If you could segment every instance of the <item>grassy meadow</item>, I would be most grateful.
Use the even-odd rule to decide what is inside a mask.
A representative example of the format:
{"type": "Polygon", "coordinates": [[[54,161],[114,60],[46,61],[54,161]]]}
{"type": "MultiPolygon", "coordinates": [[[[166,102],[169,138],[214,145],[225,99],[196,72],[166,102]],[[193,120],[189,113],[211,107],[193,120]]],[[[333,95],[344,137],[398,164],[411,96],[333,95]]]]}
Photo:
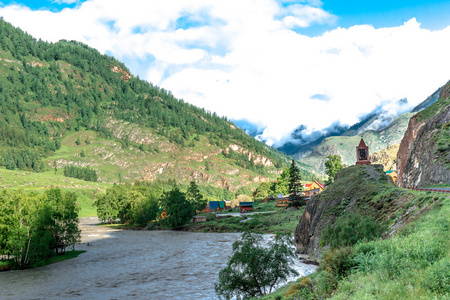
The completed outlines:
{"type": "Polygon", "coordinates": [[[62,169],[58,169],[55,175],[55,170],[37,173],[35,172],[16,170],[6,170],[3,166],[0,170],[0,189],[6,188],[9,189],[20,189],[28,191],[43,192],[44,190],[56,187],[74,192],[77,196],[77,202],[80,206],[79,216],[81,217],[96,216],[96,208],[93,206],[95,193],[104,192],[107,188],[111,187],[111,184],[98,182],[90,182],[74,178],[64,177],[62,169]]]}

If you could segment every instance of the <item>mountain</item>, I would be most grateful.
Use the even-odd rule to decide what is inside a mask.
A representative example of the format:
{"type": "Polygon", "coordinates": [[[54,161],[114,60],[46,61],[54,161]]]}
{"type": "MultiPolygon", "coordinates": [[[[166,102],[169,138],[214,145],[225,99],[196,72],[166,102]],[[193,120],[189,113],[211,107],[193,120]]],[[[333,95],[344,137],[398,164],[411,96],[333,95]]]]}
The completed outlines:
{"type": "MultiPolygon", "coordinates": [[[[410,112],[403,113],[397,116],[393,112],[385,110],[380,106],[371,113],[367,115],[359,122],[349,127],[335,124],[323,130],[314,132],[309,135],[305,135],[306,127],[302,124],[291,134],[292,140],[277,149],[297,159],[310,166],[319,173],[324,173],[324,167],[325,157],[330,154],[334,154],[341,155],[345,164],[349,165],[354,164],[355,160],[354,153],[354,147],[358,144],[361,134],[370,141],[368,144],[371,153],[385,149],[389,146],[399,144],[402,137],[406,130],[409,118],[415,113],[429,106],[437,100],[441,87],[410,112]]],[[[402,99],[398,101],[398,107],[404,107],[407,103],[407,99],[402,99]]]]}
{"type": "MultiPolygon", "coordinates": [[[[185,183],[192,180],[233,191],[240,187],[247,186],[253,187],[262,182],[274,179],[290,161],[289,157],[246,134],[225,118],[177,99],[170,92],[132,75],[126,66],[112,57],[100,54],[97,50],[78,42],[62,40],[56,43],[49,43],[38,40],[0,19],[0,165],[10,170],[33,170],[37,172],[52,169],[61,173],[66,166],[95,170],[99,181],[108,182],[143,180],[175,180],[185,183]]],[[[311,179],[315,176],[302,166],[304,178],[311,179]]]]}
{"type": "MultiPolygon", "coordinates": [[[[310,154],[302,158],[300,161],[305,164],[311,166],[313,170],[317,170],[320,174],[325,172],[325,168],[324,164],[326,159],[325,157],[330,154],[335,155],[340,155],[345,165],[354,165],[356,161],[356,154],[355,150],[361,138],[359,134],[354,136],[338,136],[325,138],[310,154]]],[[[409,119],[414,113],[404,113],[396,118],[384,129],[377,131],[370,130],[366,131],[362,134],[365,142],[369,148],[369,154],[378,151],[385,149],[389,146],[399,144],[406,129],[409,119]]]]}
{"type": "Polygon", "coordinates": [[[398,173],[397,184],[403,187],[414,187],[414,188],[437,184],[450,184],[450,81],[440,91],[438,100],[412,117],[409,122],[408,127],[402,140],[400,146],[397,156],[397,169],[398,173]]]}

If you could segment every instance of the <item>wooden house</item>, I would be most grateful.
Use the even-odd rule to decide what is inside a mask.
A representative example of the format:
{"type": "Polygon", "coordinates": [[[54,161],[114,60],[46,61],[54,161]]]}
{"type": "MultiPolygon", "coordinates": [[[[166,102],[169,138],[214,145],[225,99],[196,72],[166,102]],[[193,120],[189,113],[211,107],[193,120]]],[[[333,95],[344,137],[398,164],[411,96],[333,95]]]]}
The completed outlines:
{"type": "Polygon", "coordinates": [[[290,199],[287,197],[282,197],[284,198],[280,198],[276,200],[276,207],[288,207],[289,203],[290,203],[290,199]]]}
{"type": "Polygon", "coordinates": [[[225,201],[209,201],[208,205],[211,211],[211,212],[220,211],[224,210],[225,208],[225,201]]]}
{"type": "Polygon", "coordinates": [[[193,219],[193,223],[207,222],[206,221],[206,216],[194,216],[193,219]]]}
{"type": "Polygon", "coordinates": [[[312,196],[317,194],[321,192],[325,189],[325,186],[316,180],[310,184],[306,184],[305,187],[304,195],[305,197],[305,201],[308,201],[312,196]]]}
{"type": "Polygon", "coordinates": [[[253,202],[240,202],[239,205],[240,212],[243,213],[247,212],[255,210],[254,209],[254,207],[253,202]]]}

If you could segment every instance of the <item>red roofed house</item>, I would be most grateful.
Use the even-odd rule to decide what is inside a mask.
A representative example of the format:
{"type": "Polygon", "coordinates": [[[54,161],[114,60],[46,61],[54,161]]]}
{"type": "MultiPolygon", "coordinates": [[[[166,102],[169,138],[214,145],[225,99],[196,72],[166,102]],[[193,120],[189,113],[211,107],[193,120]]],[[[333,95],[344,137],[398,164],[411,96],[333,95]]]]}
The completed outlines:
{"type": "Polygon", "coordinates": [[[325,186],[316,180],[313,183],[309,184],[305,184],[305,193],[304,191],[305,196],[305,200],[309,200],[310,197],[323,191],[325,187],[325,186]]]}

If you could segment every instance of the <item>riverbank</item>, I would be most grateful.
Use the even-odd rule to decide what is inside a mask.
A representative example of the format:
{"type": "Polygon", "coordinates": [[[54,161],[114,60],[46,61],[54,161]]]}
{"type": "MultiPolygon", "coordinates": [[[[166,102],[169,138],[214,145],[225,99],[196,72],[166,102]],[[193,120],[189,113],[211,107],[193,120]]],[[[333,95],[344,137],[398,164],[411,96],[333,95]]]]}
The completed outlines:
{"type": "MultiPolygon", "coordinates": [[[[63,261],[74,258],[83,253],[87,251],[81,250],[74,250],[72,251],[67,251],[63,254],[53,256],[46,259],[43,265],[44,266],[63,261]]],[[[21,268],[16,268],[16,265],[11,261],[5,260],[7,261],[0,261],[0,272],[4,271],[17,270],[21,268]]],[[[38,266],[41,267],[43,266],[38,266]]],[[[28,267],[31,268],[33,267],[28,267]]]]}
{"type": "MultiPolygon", "coordinates": [[[[196,232],[237,233],[247,231],[260,234],[279,234],[292,235],[300,217],[304,211],[304,207],[299,209],[291,208],[287,209],[283,208],[277,208],[275,202],[269,203],[256,203],[254,207],[258,209],[253,212],[245,213],[239,213],[239,209],[233,209],[231,212],[225,211],[210,213],[205,213],[199,214],[206,217],[206,222],[196,223],[190,222],[181,228],[180,231],[196,232]]],[[[102,226],[118,229],[133,230],[167,230],[155,221],[150,223],[144,227],[140,227],[133,224],[109,224],[103,223],[102,226]]]]}
{"type": "MultiPolygon", "coordinates": [[[[76,250],[88,250],[75,258],[40,268],[0,273],[0,281],[2,285],[0,292],[0,299],[61,299],[65,298],[84,299],[129,299],[133,298],[192,299],[216,299],[213,285],[218,279],[218,272],[224,268],[232,252],[232,245],[239,237],[239,233],[202,233],[194,232],[121,230],[104,226],[96,226],[100,223],[97,218],[80,218],[80,225],[82,242],[76,245],[76,250]]],[[[302,277],[315,271],[315,267],[296,262],[296,268],[302,277]]]]}

